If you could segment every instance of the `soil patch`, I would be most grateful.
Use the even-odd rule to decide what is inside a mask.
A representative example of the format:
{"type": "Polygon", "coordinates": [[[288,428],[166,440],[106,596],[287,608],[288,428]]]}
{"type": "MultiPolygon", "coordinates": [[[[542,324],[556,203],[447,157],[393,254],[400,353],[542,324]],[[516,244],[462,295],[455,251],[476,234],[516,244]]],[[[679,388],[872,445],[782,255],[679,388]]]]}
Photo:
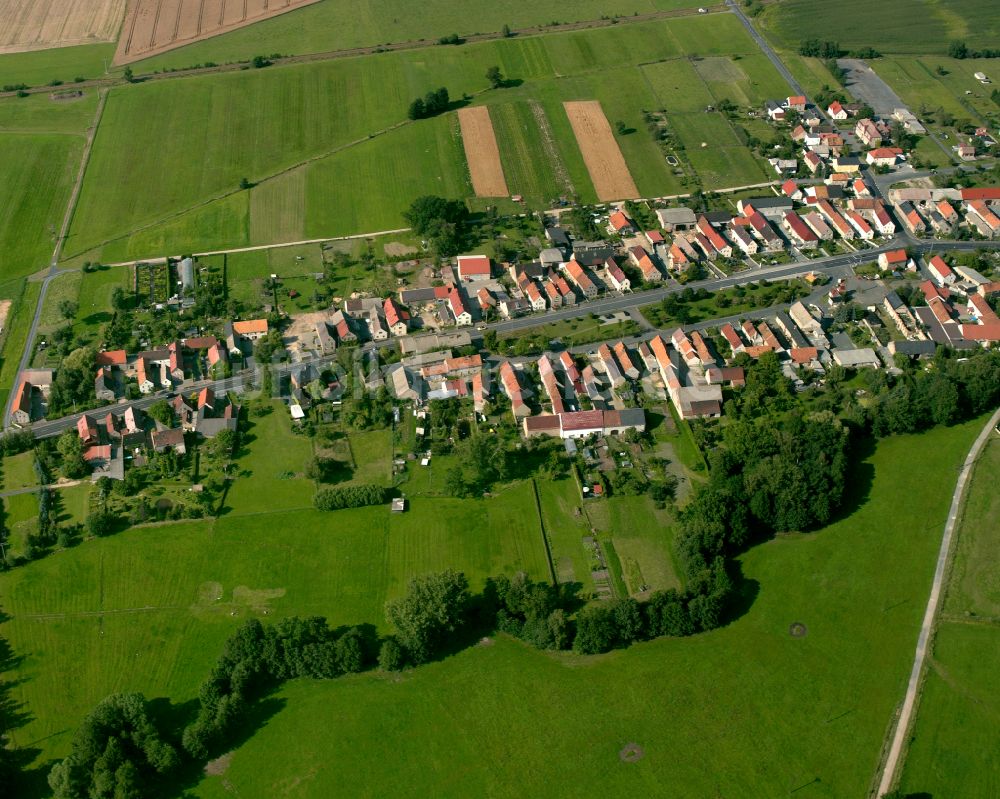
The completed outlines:
{"type": "Polygon", "coordinates": [[[227,771],[233,756],[232,752],[230,752],[208,762],[205,767],[205,774],[211,776],[221,776],[227,771]]]}
{"type": "Polygon", "coordinates": [[[115,58],[115,64],[127,64],[223,33],[309,5],[320,0],[194,0],[130,0],[119,40],[115,58]]]}
{"type": "Polygon", "coordinates": [[[620,760],[627,763],[633,763],[637,762],[643,758],[645,754],[644,749],[636,743],[628,743],[622,749],[619,754],[620,760]]]}
{"type": "Polygon", "coordinates": [[[574,101],[563,103],[597,195],[600,201],[639,198],[639,193],[606,117],[598,101],[574,101]]]}
{"type": "Polygon", "coordinates": [[[418,253],[418,248],[398,242],[389,242],[384,245],[384,250],[386,255],[392,257],[399,257],[418,253]]]}
{"type": "Polygon", "coordinates": [[[790,625],[789,630],[790,635],[795,638],[802,638],[806,636],[808,632],[806,625],[800,622],[795,622],[790,625]]]}
{"type": "Polygon", "coordinates": [[[12,305],[12,301],[8,299],[0,300],[0,332],[2,332],[5,328],[7,318],[12,305]]]}
{"type": "Polygon", "coordinates": [[[471,181],[476,195],[480,197],[500,197],[509,195],[494,130],[487,105],[459,109],[458,114],[467,162],[469,166],[471,181]]]}

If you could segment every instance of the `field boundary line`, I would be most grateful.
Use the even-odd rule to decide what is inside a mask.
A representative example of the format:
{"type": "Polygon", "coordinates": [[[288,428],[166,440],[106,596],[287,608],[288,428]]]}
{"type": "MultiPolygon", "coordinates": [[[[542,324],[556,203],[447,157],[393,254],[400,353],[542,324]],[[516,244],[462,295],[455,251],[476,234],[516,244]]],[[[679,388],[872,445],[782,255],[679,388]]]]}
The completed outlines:
{"type": "Polygon", "coordinates": [[[906,740],[915,718],[915,710],[919,701],[924,674],[925,662],[933,640],[941,597],[944,592],[944,580],[950,564],[951,548],[957,523],[962,514],[966,495],[966,488],[976,463],[985,445],[1000,422],[1000,408],[993,414],[974,442],[962,466],[952,498],[937,559],[933,581],[916,647],[913,665],[909,679],[906,694],[895,727],[889,750],[881,770],[876,796],[882,796],[890,791],[897,779],[906,744],[906,740]]]}

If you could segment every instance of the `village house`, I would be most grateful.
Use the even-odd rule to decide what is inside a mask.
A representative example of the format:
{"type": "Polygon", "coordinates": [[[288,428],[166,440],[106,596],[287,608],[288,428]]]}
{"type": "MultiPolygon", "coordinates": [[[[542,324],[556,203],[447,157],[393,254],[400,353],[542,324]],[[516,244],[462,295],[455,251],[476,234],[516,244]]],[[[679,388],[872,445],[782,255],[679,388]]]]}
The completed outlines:
{"type": "Polygon", "coordinates": [[[881,253],[878,257],[878,262],[879,266],[882,271],[902,271],[907,265],[909,259],[906,250],[901,249],[881,253]]]}
{"type": "Polygon", "coordinates": [[[472,317],[459,290],[453,286],[448,295],[448,306],[454,319],[454,323],[458,326],[467,326],[472,324],[472,317]]]}
{"type": "Polygon", "coordinates": [[[848,119],[848,112],[839,101],[835,100],[827,107],[827,114],[832,120],[841,121],[848,119]]]}
{"type": "Polygon", "coordinates": [[[598,294],[598,289],[596,285],[583,268],[576,260],[572,260],[563,265],[565,272],[569,278],[587,299],[594,299],[598,294]]]}
{"type": "Polygon", "coordinates": [[[902,151],[900,148],[890,147],[880,147],[869,151],[865,156],[866,162],[870,165],[878,167],[890,167],[896,165],[902,157],[902,151]]]}
{"type": "Polygon", "coordinates": [[[882,141],[881,133],[872,119],[863,118],[858,120],[855,129],[855,135],[865,146],[873,148],[881,146],[882,141]]]}
{"type": "Polygon", "coordinates": [[[954,272],[940,256],[933,256],[927,264],[927,269],[936,283],[940,286],[953,285],[956,281],[956,276],[954,272]]]}
{"type": "Polygon", "coordinates": [[[607,283],[619,293],[623,293],[631,290],[631,286],[630,281],[616,261],[614,257],[606,259],[604,272],[607,283]]]}
{"type": "Polygon", "coordinates": [[[659,282],[663,280],[663,275],[653,262],[650,256],[642,246],[636,246],[629,249],[629,256],[630,260],[640,271],[645,282],[659,282]]]}
{"type": "Polygon", "coordinates": [[[678,208],[656,209],[656,214],[661,227],[668,232],[679,232],[689,230],[695,226],[696,220],[696,216],[693,210],[685,207],[678,208]]]}
{"type": "Polygon", "coordinates": [[[608,228],[609,232],[623,236],[629,236],[635,234],[637,229],[633,221],[623,212],[619,210],[610,214],[608,228]]]}
{"type": "Polygon", "coordinates": [[[457,268],[459,280],[466,282],[488,280],[491,276],[491,261],[487,256],[481,255],[457,256],[457,268]]]}
{"type": "Polygon", "coordinates": [[[812,231],[799,214],[791,211],[785,215],[782,226],[789,235],[797,247],[801,249],[815,249],[818,245],[818,237],[814,231],[812,231]]]}

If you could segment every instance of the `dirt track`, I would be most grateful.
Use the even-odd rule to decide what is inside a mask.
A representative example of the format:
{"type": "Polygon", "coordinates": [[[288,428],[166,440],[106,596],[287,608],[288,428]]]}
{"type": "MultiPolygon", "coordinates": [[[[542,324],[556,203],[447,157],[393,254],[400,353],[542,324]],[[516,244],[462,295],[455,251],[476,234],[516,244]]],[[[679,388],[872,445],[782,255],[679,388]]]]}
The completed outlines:
{"type": "Polygon", "coordinates": [[[64,46],[114,41],[124,12],[125,0],[0,0],[0,53],[22,52],[64,46]]]}
{"type": "Polygon", "coordinates": [[[497,142],[487,106],[479,106],[459,109],[458,114],[466,157],[469,166],[471,181],[477,197],[503,197],[509,194],[502,166],[497,142]]]}
{"type": "Polygon", "coordinates": [[[121,65],[136,61],[251,24],[314,3],[319,0],[129,0],[128,10],[119,41],[114,63],[121,65]]]}
{"type": "Polygon", "coordinates": [[[574,101],[563,103],[599,200],[603,201],[639,198],[639,193],[606,117],[598,101],[574,101]]]}

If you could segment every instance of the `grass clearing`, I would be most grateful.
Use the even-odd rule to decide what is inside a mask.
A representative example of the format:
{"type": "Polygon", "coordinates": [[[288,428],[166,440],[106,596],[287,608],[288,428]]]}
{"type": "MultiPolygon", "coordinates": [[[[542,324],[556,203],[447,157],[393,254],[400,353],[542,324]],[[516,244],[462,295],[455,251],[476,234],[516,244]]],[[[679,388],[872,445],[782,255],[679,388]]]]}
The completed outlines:
{"type": "Polygon", "coordinates": [[[3,342],[0,354],[2,361],[0,368],[0,403],[5,403],[8,393],[13,390],[21,354],[25,347],[30,321],[34,314],[41,284],[36,282],[22,281],[19,285],[17,291],[12,292],[14,303],[9,313],[3,336],[3,342]]]}
{"type": "Polygon", "coordinates": [[[32,94],[27,97],[0,99],[0,131],[13,132],[61,133],[83,135],[86,129],[93,121],[96,111],[98,96],[97,91],[89,89],[84,91],[84,96],[78,100],[55,102],[46,94],[32,94]]]}

